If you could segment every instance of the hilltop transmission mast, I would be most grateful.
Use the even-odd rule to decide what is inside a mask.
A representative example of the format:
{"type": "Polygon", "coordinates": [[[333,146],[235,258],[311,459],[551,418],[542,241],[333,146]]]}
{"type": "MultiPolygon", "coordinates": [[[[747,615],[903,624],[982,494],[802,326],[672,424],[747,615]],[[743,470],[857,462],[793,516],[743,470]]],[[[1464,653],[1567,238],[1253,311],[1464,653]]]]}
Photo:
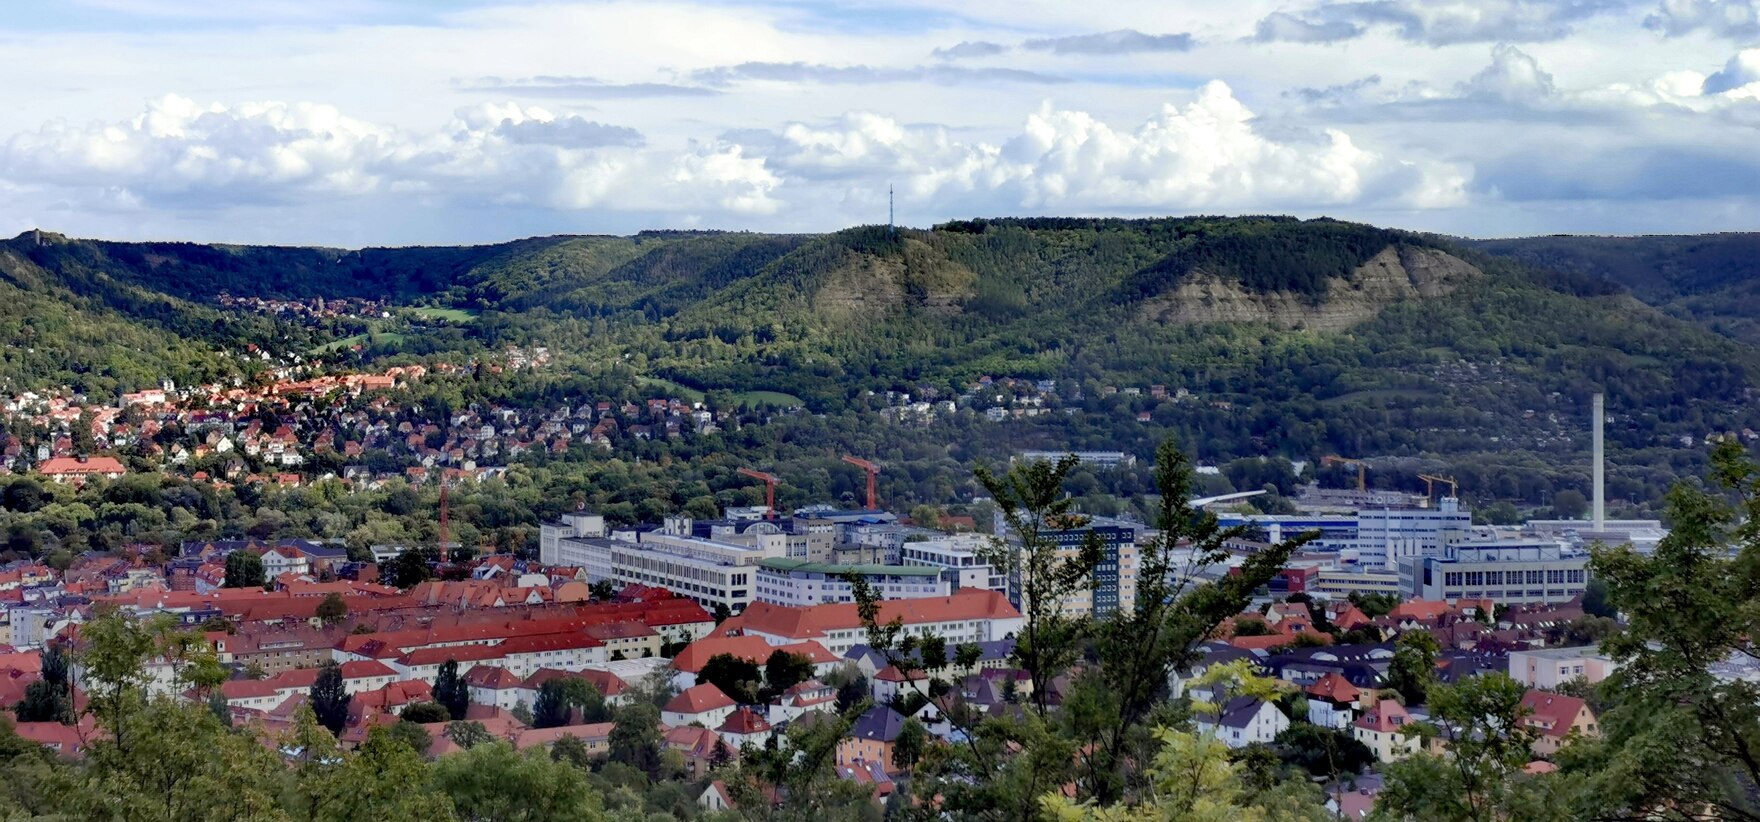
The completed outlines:
{"type": "Polygon", "coordinates": [[[895,234],[894,221],[894,199],[893,186],[889,184],[888,195],[888,236],[895,234]]]}

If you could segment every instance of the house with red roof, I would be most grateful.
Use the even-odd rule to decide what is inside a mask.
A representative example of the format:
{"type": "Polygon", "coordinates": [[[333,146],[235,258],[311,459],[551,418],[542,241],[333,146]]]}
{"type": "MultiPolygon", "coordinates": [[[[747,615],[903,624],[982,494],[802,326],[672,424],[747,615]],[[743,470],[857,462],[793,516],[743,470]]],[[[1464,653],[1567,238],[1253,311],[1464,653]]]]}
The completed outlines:
{"type": "Polygon", "coordinates": [[[115,458],[106,456],[82,457],[54,457],[44,461],[37,466],[37,472],[50,480],[60,483],[83,483],[91,478],[118,479],[126,473],[126,467],[115,458]]]}
{"type": "Polygon", "coordinates": [[[1306,687],[1304,692],[1308,705],[1308,720],[1313,724],[1342,731],[1349,727],[1362,705],[1362,691],[1337,671],[1331,671],[1306,687]]]}
{"type": "Polygon", "coordinates": [[[817,679],[812,679],[794,685],[772,700],[768,715],[777,722],[787,722],[812,710],[826,710],[835,711],[836,699],[836,690],[817,679]]]}
{"type": "Polygon", "coordinates": [[[1380,701],[1352,723],[1352,735],[1376,754],[1378,760],[1382,762],[1392,762],[1418,752],[1421,743],[1420,737],[1403,733],[1403,728],[1413,720],[1404,707],[1391,698],[1380,701]]]}
{"type": "Polygon", "coordinates": [[[710,772],[718,756],[718,748],[728,765],[738,761],[738,749],[727,745],[716,732],[706,727],[685,725],[671,728],[663,736],[663,744],[666,749],[679,752],[685,761],[687,778],[695,780],[710,772]]]}
{"type": "Polygon", "coordinates": [[[1574,737],[1596,737],[1600,734],[1596,717],[1583,699],[1535,689],[1525,692],[1522,702],[1523,716],[1521,723],[1536,735],[1531,745],[1536,756],[1545,757],[1554,755],[1574,737]]]}
{"type": "Polygon", "coordinates": [[[683,726],[695,723],[708,728],[718,728],[737,707],[736,702],[712,683],[704,683],[682,691],[665,705],[662,712],[662,721],[669,726],[683,726]]]}
{"type": "Polygon", "coordinates": [[[748,707],[740,706],[735,710],[715,729],[722,739],[730,748],[740,749],[748,745],[761,748],[771,737],[773,732],[771,724],[762,716],[748,707]]]}
{"type": "Polygon", "coordinates": [[[524,702],[523,680],[503,667],[489,664],[477,664],[464,673],[463,678],[473,704],[490,705],[510,710],[524,702]]]}
{"type": "Polygon", "coordinates": [[[595,757],[608,755],[610,734],[615,723],[605,722],[518,731],[511,741],[515,748],[523,751],[535,747],[541,747],[547,750],[553,747],[558,740],[564,737],[573,737],[582,741],[588,754],[595,757]]]}

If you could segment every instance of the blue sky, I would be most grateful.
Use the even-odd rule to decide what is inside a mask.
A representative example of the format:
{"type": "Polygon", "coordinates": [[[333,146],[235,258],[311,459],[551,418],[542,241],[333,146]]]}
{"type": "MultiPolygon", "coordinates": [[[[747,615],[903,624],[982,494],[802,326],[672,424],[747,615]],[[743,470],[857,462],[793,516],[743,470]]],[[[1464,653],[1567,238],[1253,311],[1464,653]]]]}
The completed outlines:
{"type": "Polygon", "coordinates": [[[591,2],[362,0],[12,0],[0,33],[0,233],[39,227],[85,236],[357,246],[488,241],[535,234],[691,227],[808,232],[885,219],[887,187],[896,189],[900,221],[916,225],[969,216],[1275,213],[1335,217],[1474,236],[1746,230],[1760,225],[1760,0],[1238,0],[1234,2],[973,0],[969,2],[649,0],[591,2]]]}

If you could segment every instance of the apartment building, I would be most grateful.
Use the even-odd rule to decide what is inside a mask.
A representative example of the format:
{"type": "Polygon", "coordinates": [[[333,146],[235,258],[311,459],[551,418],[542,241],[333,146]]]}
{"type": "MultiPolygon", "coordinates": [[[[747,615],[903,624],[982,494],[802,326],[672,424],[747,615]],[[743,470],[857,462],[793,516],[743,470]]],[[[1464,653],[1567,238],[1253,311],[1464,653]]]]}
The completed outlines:
{"type": "Polygon", "coordinates": [[[992,544],[993,538],[986,535],[964,534],[929,540],[903,543],[900,550],[900,559],[903,565],[935,568],[952,589],[969,588],[1002,592],[1006,594],[1008,590],[1008,577],[1006,571],[991,566],[981,552],[992,544]]]}
{"type": "MultiPolygon", "coordinates": [[[[941,636],[950,649],[960,644],[990,642],[1016,636],[1024,622],[1019,612],[1000,592],[965,589],[946,596],[880,602],[878,620],[883,624],[899,618],[906,634],[941,636]]],[[[844,657],[853,646],[868,642],[868,633],[854,604],[828,604],[804,607],[758,602],[717,628],[720,635],[759,636],[774,647],[814,640],[838,657],[844,657]]]]}
{"type": "Polygon", "coordinates": [[[949,595],[953,590],[936,568],[926,566],[861,564],[857,565],[840,565],[788,558],[759,560],[755,598],[759,601],[798,606],[854,602],[854,586],[848,577],[855,575],[863,579],[878,598],[888,600],[949,595]]]}

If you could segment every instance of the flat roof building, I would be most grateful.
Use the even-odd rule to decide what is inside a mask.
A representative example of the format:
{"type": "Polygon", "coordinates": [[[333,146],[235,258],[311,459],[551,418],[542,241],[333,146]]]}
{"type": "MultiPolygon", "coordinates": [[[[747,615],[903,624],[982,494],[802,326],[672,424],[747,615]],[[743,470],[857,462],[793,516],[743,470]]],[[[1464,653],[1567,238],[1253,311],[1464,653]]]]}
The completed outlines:
{"type": "Polygon", "coordinates": [[[953,589],[937,568],[927,566],[859,564],[841,565],[790,558],[772,558],[759,561],[756,576],[755,600],[782,605],[799,606],[854,602],[854,586],[846,576],[854,574],[862,577],[880,599],[888,600],[948,596],[953,589]]]}
{"type": "Polygon", "coordinates": [[[1459,599],[1489,599],[1499,604],[1558,603],[1580,596],[1586,589],[1588,554],[1555,541],[1503,540],[1492,542],[1461,544],[1448,549],[1446,556],[1404,556],[1399,563],[1400,591],[1405,598],[1452,602],[1459,599]]]}

